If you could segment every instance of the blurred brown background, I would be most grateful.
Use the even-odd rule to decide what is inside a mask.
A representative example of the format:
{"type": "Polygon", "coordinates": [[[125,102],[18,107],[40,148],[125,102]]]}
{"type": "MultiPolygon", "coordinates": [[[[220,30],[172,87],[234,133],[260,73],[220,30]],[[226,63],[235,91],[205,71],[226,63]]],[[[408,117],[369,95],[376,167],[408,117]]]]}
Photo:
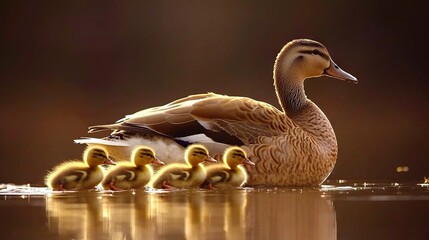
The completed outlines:
{"type": "Polygon", "coordinates": [[[284,44],[295,38],[309,38],[317,40],[327,46],[335,62],[359,79],[358,86],[324,77],[306,81],[306,95],[319,105],[331,121],[337,134],[340,150],[337,164],[330,179],[391,179],[420,180],[429,175],[428,153],[429,85],[427,75],[429,48],[428,16],[424,1],[400,4],[368,1],[278,1],[196,1],[188,2],[168,1],[115,4],[104,2],[75,1],[71,2],[1,1],[0,6],[0,77],[1,81],[0,96],[1,111],[0,124],[0,182],[29,183],[41,183],[47,170],[62,160],[80,157],[83,146],[74,144],[72,140],[84,136],[89,125],[109,123],[141,109],[162,104],[186,95],[210,91],[232,95],[248,96],[278,106],[272,84],[272,70],[275,57],[284,44]],[[409,166],[410,172],[401,174],[396,172],[396,166],[409,166]]]}

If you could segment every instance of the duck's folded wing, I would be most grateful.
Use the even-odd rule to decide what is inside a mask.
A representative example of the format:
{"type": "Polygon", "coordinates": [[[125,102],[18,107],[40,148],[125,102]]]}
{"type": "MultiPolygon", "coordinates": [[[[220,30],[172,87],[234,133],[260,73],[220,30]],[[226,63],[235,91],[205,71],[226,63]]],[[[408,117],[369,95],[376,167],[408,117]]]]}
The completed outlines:
{"type": "Polygon", "coordinates": [[[150,132],[166,136],[172,138],[192,142],[208,142],[212,141],[236,145],[241,145],[245,143],[252,143],[258,136],[271,136],[279,134],[288,128],[286,123],[284,114],[271,105],[248,98],[242,97],[232,97],[210,93],[206,94],[193,95],[186,98],[180,99],[160,107],[150,108],[125,117],[115,124],[110,125],[94,126],[89,130],[119,130],[131,133],[146,133],[150,132]]]}
{"type": "Polygon", "coordinates": [[[170,177],[169,179],[174,180],[180,180],[184,181],[188,180],[191,176],[191,173],[188,171],[182,170],[178,170],[176,171],[172,171],[167,173],[171,176],[170,177]]]}
{"type": "Polygon", "coordinates": [[[131,181],[135,180],[136,174],[134,171],[132,171],[125,169],[119,170],[121,171],[116,172],[114,179],[117,181],[131,181]]]}
{"type": "Polygon", "coordinates": [[[222,170],[224,171],[218,171],[211,174],[207,177],[208,182],[213,183],[224,182],[229,180],[230,178],[230,173],[228,171],[222,170]]]}
{"type": "Polygon", "coordinates": [[[88,173],[86,171],[82,170],[70,170],[63,173],[64,177],[64,180],[67,182],[78,182],[84,180],[88,175],[88,173]]]}

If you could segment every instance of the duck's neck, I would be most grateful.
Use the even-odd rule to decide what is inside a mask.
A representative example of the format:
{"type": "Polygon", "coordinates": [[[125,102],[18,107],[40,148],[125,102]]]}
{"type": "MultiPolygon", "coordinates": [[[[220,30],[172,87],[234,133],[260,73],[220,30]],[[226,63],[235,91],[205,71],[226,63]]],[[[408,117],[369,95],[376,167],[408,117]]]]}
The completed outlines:
{"type": "Polygon", "coordinates": [[[292,72],[290,68],[285,70],[281,74],[279,70],[275,72],[275,79],[274,83],[280,104],[287,117],[311,136],[317,142],[326,149],[328,153],[336,157],[337,151],[337,143],[334,131],[328,119],[322,111],[317,106],[306,97],[303,84],[304,78],[292,72]]]}
{"type": "Polygon", "coordinates": [[[275,71],[275,79],[274,84],[279,102],[284,112],[290,117],[297,115],[301,111],[308,105],[308,100],[305,94],[303,83],[303,79],[300,79],[299,75],[288,72],[281,74],[279,71],[275,71]]]}
{"type": "Polygon", "coordinates": [[[99,165],[88,165],[88,168],[92,170],[96,169],[100,167],[99,165]]]}

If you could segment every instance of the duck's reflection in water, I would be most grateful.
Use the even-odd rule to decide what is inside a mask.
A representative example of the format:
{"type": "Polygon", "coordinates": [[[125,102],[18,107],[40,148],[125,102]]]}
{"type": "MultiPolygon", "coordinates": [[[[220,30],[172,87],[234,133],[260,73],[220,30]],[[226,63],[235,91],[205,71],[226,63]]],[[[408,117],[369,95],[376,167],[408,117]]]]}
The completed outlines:
{"type": "Polygon", "coordinates": [[[279,190],[275,191],[259,190],[250,191],[242,190],[224,191],[155,193],[149,193],[142,191],[132,192],[128,191],[109,194],[91,193],[78,193],[71,195],[56,195],[47,198],[47,217],[50,230],[65,238],[86,239],[336,239],[336,228],[335,211],[331,201],[323,198],[319,192],[315,191],[302,192],[289,190],[279,190]]]}
{"type": "Polygon", "coordinates": [[[254,228],[251,239],[324,239],[335,240],[337,233],[336,215],[332,200],[324,199],[320,192],[311,190],[301,192],[300,190],[292,191],[290,189],[283,191],[259,192],[249,199],[247,209],[248,212],[247,217],[246,227],[253,226],[254,228]]]}

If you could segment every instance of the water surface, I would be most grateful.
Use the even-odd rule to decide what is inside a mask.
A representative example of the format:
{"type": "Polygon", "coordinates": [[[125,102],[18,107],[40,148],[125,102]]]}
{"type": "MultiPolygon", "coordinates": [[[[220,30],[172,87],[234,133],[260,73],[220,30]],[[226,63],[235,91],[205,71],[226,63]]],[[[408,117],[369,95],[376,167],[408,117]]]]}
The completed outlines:
{"type": "Polygon", "coordinates": [[[1,226],[0,239],[426,239],[429,235],[429,188],[428,184],[407,183],[369,183],[350,181],[331,181],[319,188],[267,188],[243,189],[227,191],[184,191],[164,192],[131,191],[113,192],[109,191],[69,192],[52,192],[44,188],[5,185],[1,186],[0,217],[1,226]]]}

